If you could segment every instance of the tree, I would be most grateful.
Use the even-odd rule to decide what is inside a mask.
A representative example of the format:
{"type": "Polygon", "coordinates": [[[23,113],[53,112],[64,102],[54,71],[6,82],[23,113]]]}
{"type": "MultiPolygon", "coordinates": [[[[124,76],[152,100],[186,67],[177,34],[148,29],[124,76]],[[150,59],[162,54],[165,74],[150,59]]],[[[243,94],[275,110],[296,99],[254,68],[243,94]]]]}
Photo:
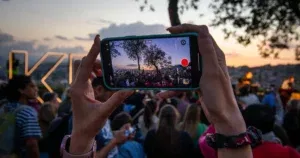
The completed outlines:
{"type": "Polygon", "coordinates": [[[120,47],[121,45],[122,44],[117,44],[114,42],[110,42],[110,49],[111,55],[113,58],[117,58],[116,57],[121,55],[121,54],[116,47],[120,47]]]}
{"type": "MultiPolygon", "coordinates": [[[[245,46],[251,44],[253,40],[259,39],[262,42],[258,45],[258,49],[262,57],[268,57],[272,56],[276,58],[279,57],[280,50],[296,47],[296,43],[299,43],[300,29],[300,0],[224,0],[210,0],[210,8],[214,14],[214,17],[210,26],[220,27],[224,27],[223,31],[226,38],[233,37],[241,44],[245,46]],[[234,27],[227,27],[232,26],[234,27]]],[[[171,23],[172,26],[179,25],[180,21],[178,13],[182,14],[187,10],[191,8],[197,11],[199,4],[200,6],[199,0],[168,0],[169,4],[168,10],[171,23]]],[[[149,10],[155,11],[154,7],[145,0],[142,6],[143,8],[147,7],[154,8],[149,10]]],[[[299,56],[297,56],[297,49],[295,49],[295,59],[300,60],[299,56]]]]}
{"type": "Polygon", "coordinates": [[[154,66],[156,70],[157,73],[159,73],[159,66],[164,66],[166,61],[167,61],[166,57],[166,53],[161,49],[156,46],[158,45],[150,45],[150,47],[145,51],[144,56],[144,61],[145,65],[150,66],[154,66]]]}
{"type": "Polygon", "coordinates": [[[146,45],[144,40],[125,40],[122,45],[122,47],[126,53],[129,59],[134,60],[132,61],[137,61],[138,67],[139,72],[140,70],[140,62],[142,58],[142,56],[147,47],[147,45],[146,45]]]}

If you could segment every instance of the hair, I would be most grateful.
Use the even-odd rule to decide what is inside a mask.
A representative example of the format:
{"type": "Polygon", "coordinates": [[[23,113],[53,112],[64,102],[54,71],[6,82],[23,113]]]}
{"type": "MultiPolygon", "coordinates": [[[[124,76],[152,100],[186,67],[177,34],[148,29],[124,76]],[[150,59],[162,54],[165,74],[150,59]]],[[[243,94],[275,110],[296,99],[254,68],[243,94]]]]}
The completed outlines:
{"type": "Polygon", "coordinates": [[[22,94],[21,94],[19,90],[21,89],[25,89],[27,85],[31,83],[32,81],[31,77],[30,76],[22,75],[17,75],[10,79],[5,89],[7,95],[7,100],[11,102],[19,101],[20,98],[22,94]]]}
{"type": "Polygon", "coordinates": [[[149,101],[147,101],[145,106],[144,113],[143,117],[145,126],[148,130],[153,123],[151,118],[155,113],[157,106],[158,106],[155,101],[151,100],[149,101]]]}
{"type": "Polygon", "coordinates": [[[54,100],[56,96],[57,98],[57,94],[55,93],[46,92],[43,96],[42,98],[44,102],[49,102],[53,100],[53,98],[54,100]]]}
{"type": "Polygon", "coordinates": [[[128,123],[132,124],[130,123],[132,123],[132,118],[129,114],[125,112],[120,112],[122,113],[117,114],[112,121],[111,126],[111,128],[113,131],[118,130],[124,125],[128,123]]]}
{"type": "Polygon", "coordinates": [[[244,86],[239,89],[240,93],[241,96],[245,96],[249,95],[250,91],[250,86],[248,85],[246,85],[244,86]]]}
{"type": "Polygon", "coordinates": [[[252,126],[256,127],[256,128],[260,129],[263,134],[270,132],[273,130],[275,122],[275,115],[273,110],[271,107],[262,105],[260,104],[254,104],[250,106],[249,106],[242,112],[243,114],[244,119],[246,123],[247,127],[252,126]]]}
{"type": "Polygon", "coordinates": [[[300,101],[298,100],[294,100],[296,99],[292,100],[287,103],[287,108],[286,106],[287,111],[298,111],[296,112],[300,111],[300,101]]]}
{"type": "Polygon", "coordinates": [[[46,103],[42,105],[40,110],[39,111],[39,124],[41,128],[43,135],[45,135],[50,125],[50,124],[55,117],[56,113],[56,111],[53,105],[49,103],[46,103]]]}
{"type": "Polygon", "coordinates": [[[178,152],[178,148],[176,151],[176,146],[178,146],[180,133],[176,128],[176,126],[178,122],[178,118],[179,112],[171,105],[165,105],[161,110],[159,118],[159,124],[158,128],[156,132],[156,136],[155,138],[157,143],[155,144],[159,145],[159,147],[164,149],[165,151],[170,153],[174,153],[178,152]]]}
{"type": "Polygon", "coordinates": [[[97,77],[93,79],[92,84],[93,87],[101,86],[106,90],[108,90],[104,83],[104,78],[102,77],[97,77]]]}
{"type": "Polygon", "coordinates": [[[197,133],[197,126],[200,122],[200,107],[196,104],[191,104],[186,111],[184,118],[183,124],[182,126],[182,130],[187,132],[193,138],[195,138],[197,133]]]}

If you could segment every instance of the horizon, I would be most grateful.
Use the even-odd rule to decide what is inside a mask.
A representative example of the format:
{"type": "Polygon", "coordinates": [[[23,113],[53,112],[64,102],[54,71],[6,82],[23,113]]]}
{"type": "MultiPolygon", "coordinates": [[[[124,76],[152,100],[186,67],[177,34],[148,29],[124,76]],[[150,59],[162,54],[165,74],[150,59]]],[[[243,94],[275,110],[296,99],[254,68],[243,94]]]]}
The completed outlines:
{"type": "MultiPolygon", "coordinates": [[[[0,1],[0,18],[3,20],[0,24],[0,57],[7,61],[9,51],[16,49],[30,51],[30,57],[33,58],[32,62],[47,52],[87,53],[92,45],[94,36],[99,33],[102,39],[107,37],[111,37],[133,35],[164,34],[168,33],[165,29],[170,25],[167,10],[167,1],[152,0],[156,10],[155,12],[147,12],[149,11],[140,12],[139,4],[132,0],[113,0],[109,1],[97,0],[86,0],[83,4],[81,0],[66,0],[62,2],[58,0],[47,1],[31,0],[24,1],[20,0],[7,0],[5,1],[0,1]],[[8,14],[11,18],[6,18],[8,14]]],[[[253,40],[252,44],[246,47],[239,44],[232,38],[225,40],[221,28],[210,27],[210,31],[220,47],[225,53],[228,66],[240,66],[245,65],[252,67],[269,64],[274,65],[298,64],[300,62],[295,60],[293,49],[280,51],[279,59],[269,58],[265,59],[260,56],[257,48],[258,40],[253,40]]],[[[199,12],[190,10],[179,16],[182,23],[209,24],[214,15],[208,10],[208,1],[201,1],[201,5],[199,9],[206,14],[201,18],[197,16],[199,12]]]]}

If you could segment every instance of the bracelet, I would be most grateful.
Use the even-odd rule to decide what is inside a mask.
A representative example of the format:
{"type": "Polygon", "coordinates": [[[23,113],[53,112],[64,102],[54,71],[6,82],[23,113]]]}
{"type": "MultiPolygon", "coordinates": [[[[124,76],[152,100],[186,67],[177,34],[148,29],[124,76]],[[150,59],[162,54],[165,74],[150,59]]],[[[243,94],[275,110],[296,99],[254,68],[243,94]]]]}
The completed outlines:
{"type": "Polygon", "coordinates": [[[71,135],[67,135],[63,138],[60,149],[61,155],[64,158],[95,158],[96,156],[96,141],[93,142],[93,146],[91,150],[87,153],[80,155],[74,155],[70,153],[69,154],[69,149],[70,145],[71,135]]]}
{"type": "Polygon", "coordinates": [[[250,126],[251,127],[248,127],[247,131],[238,135],[232,136],[227,136],[220,134],[217,133],[213,134],[207,134],[206,137],[206,141],[209,146],[215,149],[224,148],[238,148],[243,147],[247,145],[251,145],[252,149],[253,148],[261,144],[262,144],[262,135],[261,131],[255,128],[250,126]]]}

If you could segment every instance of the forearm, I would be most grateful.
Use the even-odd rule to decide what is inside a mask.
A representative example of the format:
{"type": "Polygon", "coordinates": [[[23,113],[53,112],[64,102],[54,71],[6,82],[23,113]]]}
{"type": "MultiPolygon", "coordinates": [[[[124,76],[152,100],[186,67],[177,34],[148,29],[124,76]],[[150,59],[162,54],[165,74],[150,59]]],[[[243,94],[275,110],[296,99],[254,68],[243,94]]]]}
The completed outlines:
{"type": "Polygon", "coordinates": [[[101,149],[101,150],[96,153],[96,158],[106,158],[108,154],[113,148],[117,146],[117,143],[115,138],[113,139],[108,143],[110,144],[108,144],[101,149]]]}
{"type": "MultiPolygon", "coordinates": [[[[225,116],[219,121],[215,124],[216,132],[225,135],[229,136],[236,135],[246,132],[246,126],[243,118],[241,114],[241,113],[237,107],[236,103],[233,101],[229,101],[231,102],[230,104],[237,108],[235,108],[231,109],[233,110],[228,112],[230,113],[225,113],[225,116]]],[[[250,145],[247,146],[242,148],[234,149],[218,149],[218,158],[253,158],[252,153],[250,145]]]]}

